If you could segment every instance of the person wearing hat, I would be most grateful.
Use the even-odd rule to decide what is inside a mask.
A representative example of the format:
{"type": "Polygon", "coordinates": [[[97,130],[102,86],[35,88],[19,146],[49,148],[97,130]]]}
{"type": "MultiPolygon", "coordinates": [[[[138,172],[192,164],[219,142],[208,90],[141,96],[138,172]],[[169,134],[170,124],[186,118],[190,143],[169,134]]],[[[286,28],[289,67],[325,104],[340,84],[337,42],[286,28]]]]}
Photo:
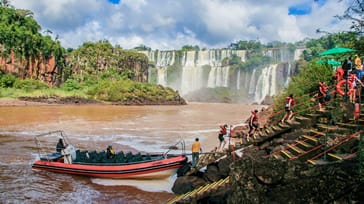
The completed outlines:
{"type": "Polygon", "coordinates": [[[362,70],[362,64],[361,60],[357,54],[355,55],[355,59],[354,63],[355,61],[355,66],[357,70],[362,70]]]}
{"type": "Polygon", "coordinates": [[[113,158],[115,156],[115,152],[112,147],[112,145],[110,145],[107,147],[106,154],[106,158],[109,159],[113,158]]]}

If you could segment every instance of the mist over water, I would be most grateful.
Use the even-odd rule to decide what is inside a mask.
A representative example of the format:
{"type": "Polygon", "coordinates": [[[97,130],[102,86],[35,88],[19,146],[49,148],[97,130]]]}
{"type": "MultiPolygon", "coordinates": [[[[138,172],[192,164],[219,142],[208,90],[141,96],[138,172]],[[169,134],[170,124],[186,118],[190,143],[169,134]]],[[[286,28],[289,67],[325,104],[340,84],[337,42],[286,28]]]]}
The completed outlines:
{"type": "MultiPolygon", "coordinates": [[[[218,126],[222,124],[236,124],[241,123],[249,116],[250,110],[261,107],[239,104],[195,103],[183,106],[110,106],[96,105],[74,106],[44,106],[0,107],[0,203],[153,203],[164,203],[175,195],[170,191],[175,178],[156,181],[115,180],[91,178],[40,171],[32,171],[31,166],[38,156],[33,137],[38,134],[56,130],[64,130],[71,142],[81,149],[86,149],[102,151],[106,148],[108,144],[112,144],[115,151],[130,151],[163,152],[167,151],[169,146],[173,145],[182,138],[186,144],[186,153],[190,152],[190,148],[195,137],[199,137],[204,151],[209,151],[218,145],[218,126]]],[[[47,137],[45,142],[53,152],[56,144],[55,138],[47,137]]],[[[180,153],[182,150],[175,150],[171,153],[180,153]]]]}

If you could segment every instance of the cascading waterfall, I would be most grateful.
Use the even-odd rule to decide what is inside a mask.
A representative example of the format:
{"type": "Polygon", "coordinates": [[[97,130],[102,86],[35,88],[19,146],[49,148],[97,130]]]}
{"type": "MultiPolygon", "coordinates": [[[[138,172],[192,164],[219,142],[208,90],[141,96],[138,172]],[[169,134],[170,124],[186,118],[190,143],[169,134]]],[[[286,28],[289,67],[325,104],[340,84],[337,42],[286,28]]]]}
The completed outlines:
{"type": "Polygon", "coordinates": [[[236,85],[237,85],[236,89],[239,90],[240,88],[240,70],[239,68],[237,75],[237,81],[236,85]]]}
{"type": "Polygon", "coordinates": [[[182,69],[182,83],[180,93],[183,95],[193,91],[199,89],[203,86],[202,81],[202,77],[203,71],[200,66],[196,66],[195,61],[195,56],[196,52],[194,51],[189,51],[185,53],[184,57],[184,61],[185,63],[182,69]]]}
{"type": "Polygon", "coordinates": [[[223,60],[228,59],[232,59],[233,55],[239,57],[242,62],[246,62],[246,51],[241,50],[218,49],[180,52],[174,51],[143,51],[150,61],[154,62],[154,66],[157,70],[157,83],[164,86],[168,86],[179,91],[182,96],[205,87],[213,88],[218,87],[230,87],[236,90],[240,90],[247,95],[246,99],[251,99],[251,102],[260,103],[268,96],[272,96],[280,91],[281,88],[289,83],[292,73],[292,58],[298,59],[303,50],[296,50],[294,53],[286,48],[282,50],[276,48],[264,51],[263,55],[272,57],[273,61],[277,63],[263,68],[258,67],[250,71],[245,71],[235,68],[233,69],[223,60]],[[181,65],[180,76],[177,81],[168,81],[167,74],[167,68],[172,65],[181,65]],[[288,63],[288,68],[284,73],[282,68],[287,66],[278,66],[279,63],[288,63]]]}
{"type": "Polygon", "coordinates": [[[288,63],[287,78],[287,79],[284,84],[284,85],[286,88],[291,80],[291,74],[292,76],[291,69],[291,63],[288,63]]]}
{"type": "Polygon", "coordinates": [[[167,86],[167,72],[165,68],[159,68],[161,69],[157,69],[157,84],[159,84],[163,86],[167,86]]]}
{"type": "Polygon", "coordinates": [[[262,73],[259,77],[257,83],[255,91],[254,100],[255,103],[261,104],[264,100],[266,96],[272,96],[276,94],[276,76],[277,64],[273,64],[275,65],[271,65],[268,67],[263,68],[262,73]]]}
{"type": "Polygon", "coordinates": [[[249,81],[250,81],[249,86],[249,95],[255,95],[256,91],[256,85],[255,81],[256,77],[255,74],[256,76],[256,69],[254,69],[252,73],[251,78],[249,81]]]}

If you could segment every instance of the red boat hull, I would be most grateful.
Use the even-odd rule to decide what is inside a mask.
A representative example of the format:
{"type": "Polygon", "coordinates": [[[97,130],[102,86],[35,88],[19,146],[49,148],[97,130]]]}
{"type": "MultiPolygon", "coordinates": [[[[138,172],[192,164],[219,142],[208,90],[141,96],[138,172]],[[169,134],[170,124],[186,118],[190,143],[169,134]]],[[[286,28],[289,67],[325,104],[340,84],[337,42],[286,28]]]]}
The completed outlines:
{"type": "Polygon", "coordinates": [[[61,162],[48,161],[38,160],[32,165],[32,168],[38,170],[44,170],[53,172],[70,174],[86,176],[90,177],[113,178],[126,178],[149,179],[159,179],[168,177],[172,175],[176,172],[178,168],[182,167],[187,161],[187,157],[182,155],[174,157],[159,160],[140,163],[128,164],[100,165],[102,164],[95,165],[97,164],[68,164],[61,162]]]}

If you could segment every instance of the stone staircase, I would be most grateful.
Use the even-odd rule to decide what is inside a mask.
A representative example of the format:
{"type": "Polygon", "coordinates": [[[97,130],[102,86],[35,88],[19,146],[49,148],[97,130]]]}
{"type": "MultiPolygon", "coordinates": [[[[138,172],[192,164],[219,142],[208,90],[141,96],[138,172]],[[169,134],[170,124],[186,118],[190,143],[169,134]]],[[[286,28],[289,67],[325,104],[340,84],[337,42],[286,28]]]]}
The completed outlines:
{"type": "Polygon", "coordinates": [[[224,188],[228,185],[229,185],[230,180],[230,176],[227,177],[219,180],[215,182],[204,185],[197,188],[192,191],[186,193],[175,197],[168,201],[167,204],[176,204],[191,203],[194,201],[198,200],[216,192],[224,188]]]}
{"type": "MultiPolygon", "coordinates": [[[[357,128],[363,129],[364,125],[364,119],[343,121],[335,121],[333,125],[329,112],[335,107],[327,107],[327,111],[321,112],[315,112],[302,115],[296,115],[293,120],[283,123],[278,123],[261,128],[253,135],[249,137],[241,134],[237,136],[239,141],[234,144],[235,149],[243,149],[249,146],[259,146],[296,131],[300,133],[294,140],[284,141],[284,144],[278,150],[262,157],[267,158],[281,160],[297,160],[308,164],[315,165],[325,164],[331,162],[338,162],[358,156],[358,149],[357,149],[360,133],[357,128]],[[348,132],[353,134],[347,136],[348,132]]],[[[211,194],[229,185],[230,177],[228,177],[217,181],[201,186],[191,191],[173,198],[167,203],[196,203],[196,201],[207,197],[211,194]]],[[[204,167],[228,156],[231,152],[228,148],[223,152],[216,152],[216,150],[212,150],[211,153],[202,155],[196,167],[191,169],[186,175],[191,175],[197,172],[204,167]]],[[[362,114],[359,116],[364,118],[362,114]]]]}

